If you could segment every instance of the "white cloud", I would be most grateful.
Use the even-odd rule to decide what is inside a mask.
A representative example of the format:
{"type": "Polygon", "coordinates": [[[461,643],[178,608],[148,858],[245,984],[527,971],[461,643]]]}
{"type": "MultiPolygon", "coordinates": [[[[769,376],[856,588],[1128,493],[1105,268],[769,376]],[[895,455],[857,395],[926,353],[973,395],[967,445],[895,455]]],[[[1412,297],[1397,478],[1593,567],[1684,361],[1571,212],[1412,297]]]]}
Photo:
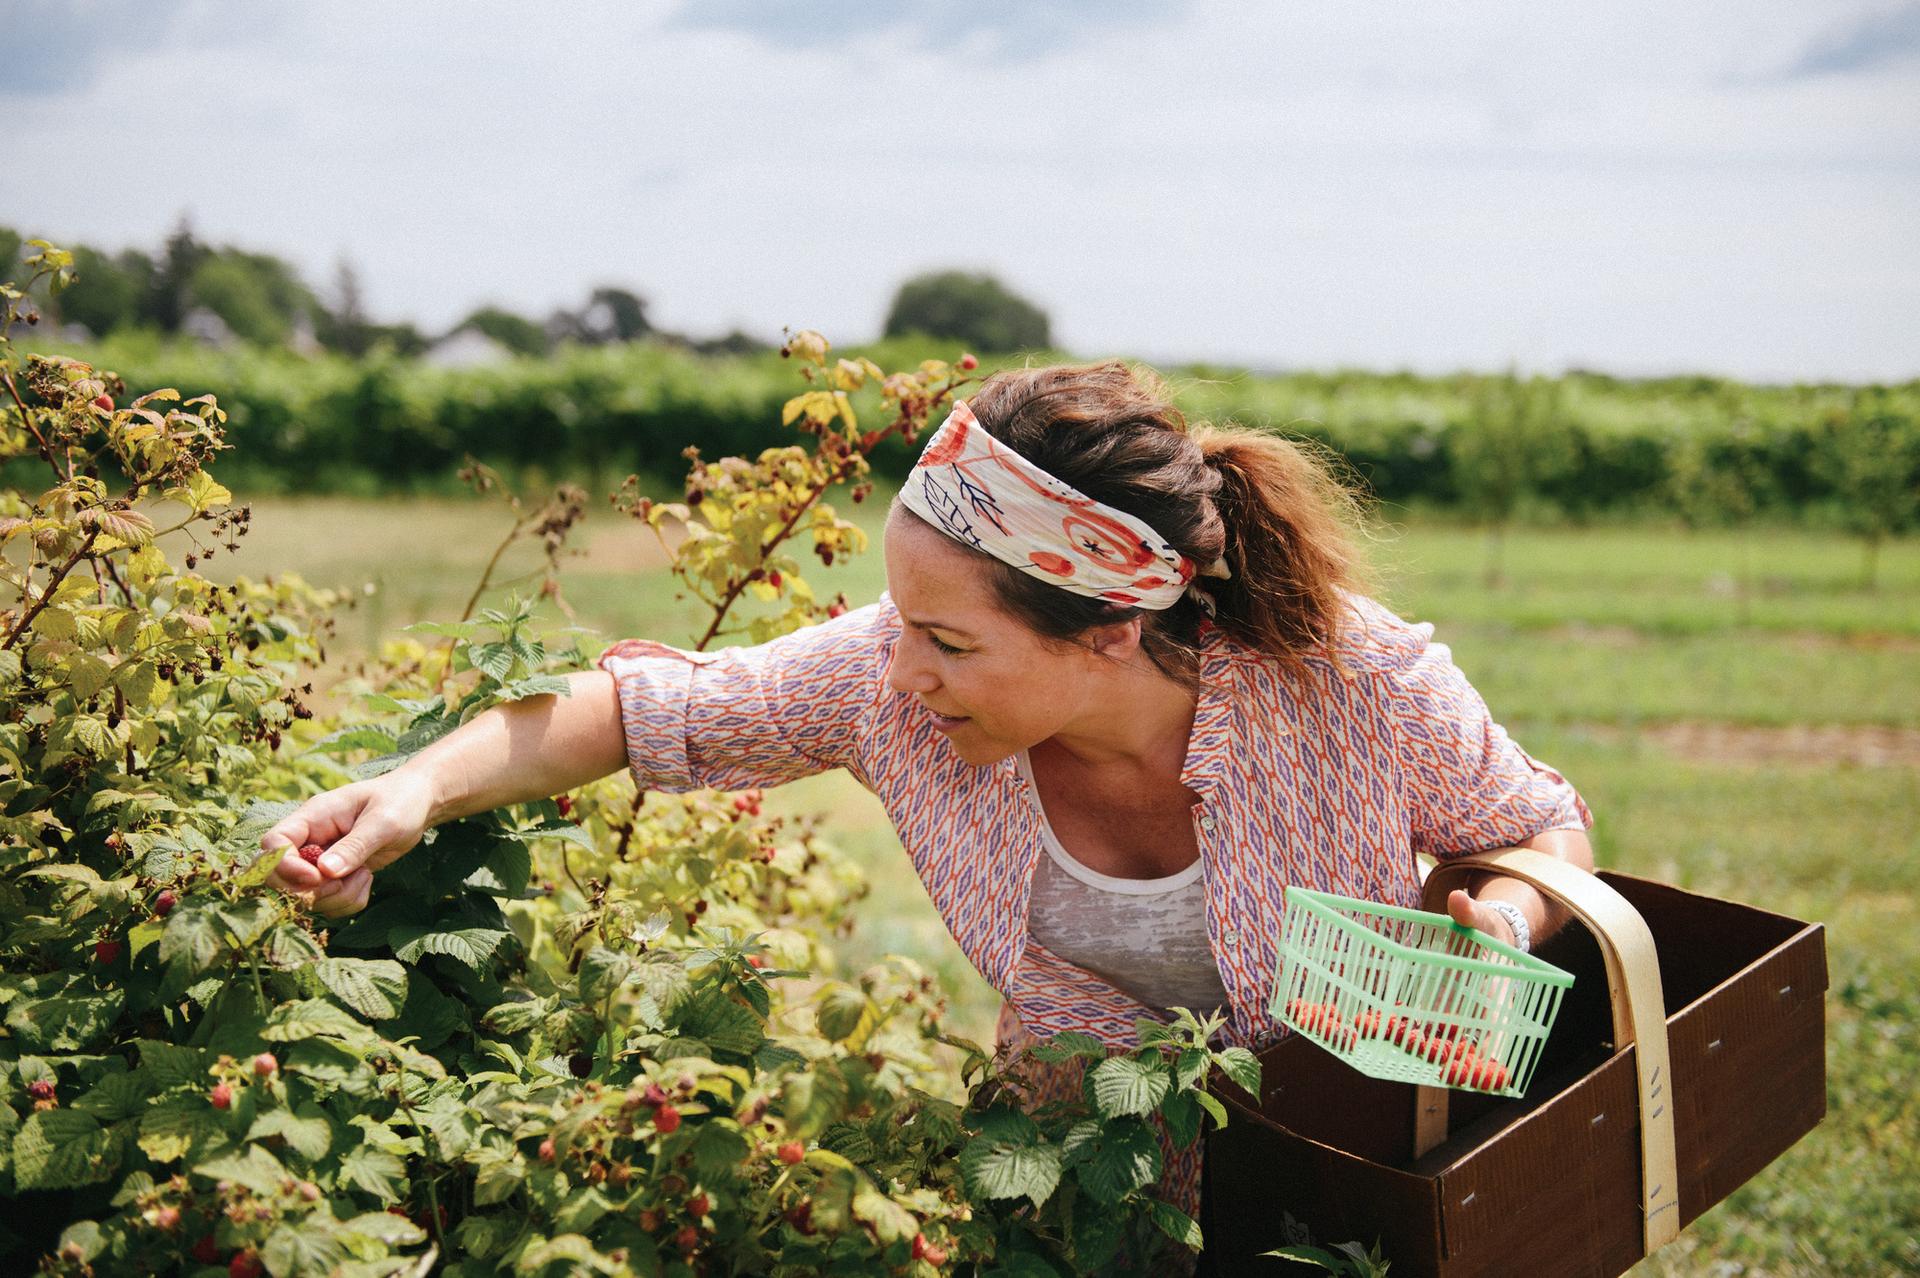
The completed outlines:
{"type": "Polygon", "coordinates": [[[342,253],[357,261],[375,309],[441,326],[487,300],[538,313],[613,281],[648,295],[654,322],[699,333],[810,324],[848,341],[876,332],[892,290],[909,271],[946,266],[993,269],[1052,312],[1058,337],[1076,351],[1291,365],[1604,367],[1631,373],[1695,368],[1758,377],[1894,378],[1918,374],[1910,321],[1920,301],[1920,100],[1911,63],[1882,61],[1856,72],[1783,77],[1841,18],[1777,0],[1726,6],[1634,2],[1605,6],[1319,4],[1137,7],[1117,23],[1080,8],[1080,29],[1048,28],[1059,52],[1015,59],[992,53],[1023,29],[872,24],[822,22],[837,38],[778,44],[757,28],[689,29],[669,8],[310,6],[212,42],[224,5],[188,4],[165,40],[107,46],[90,82],[13,95],[14,135],[97,155],[102,187],[41,181],[0,192],[0,220],[103,244],[156,241],[184,207],[203,235],[286,253],[323,281],[342,253]]]}

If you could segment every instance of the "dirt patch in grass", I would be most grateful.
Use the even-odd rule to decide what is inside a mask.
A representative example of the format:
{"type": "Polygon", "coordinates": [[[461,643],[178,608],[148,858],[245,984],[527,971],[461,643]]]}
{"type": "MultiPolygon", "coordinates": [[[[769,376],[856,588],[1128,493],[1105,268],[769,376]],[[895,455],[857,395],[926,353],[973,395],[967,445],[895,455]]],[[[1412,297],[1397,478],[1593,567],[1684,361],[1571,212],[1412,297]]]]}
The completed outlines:
{"type": "Polygon", "coordinates": [[[1814,725],[1762,726],[1700,721],[1687,721],[1625,729],[1615,725],[1586,725],[1584,730],[1601,740],[1620,740],[1630,732],[1666,751],[1706,764],[1819,767],[1903,767],[1920,769],[1920,729],[1878,725],[1814,725]]]}

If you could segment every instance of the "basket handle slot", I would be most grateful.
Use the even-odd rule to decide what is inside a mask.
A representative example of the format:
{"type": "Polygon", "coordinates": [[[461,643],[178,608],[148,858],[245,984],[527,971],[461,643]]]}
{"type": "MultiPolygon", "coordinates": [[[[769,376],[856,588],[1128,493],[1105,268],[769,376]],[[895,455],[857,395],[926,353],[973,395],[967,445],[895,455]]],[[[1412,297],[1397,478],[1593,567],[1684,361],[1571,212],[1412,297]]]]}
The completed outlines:
{"type": "MultiPolygon", "coordinates": [[[[1634,1044],[1639,1098],[1644,1228],[1647,1255],[1671,1240],[1679,1233],[1678,1179],[1670,1089],[1669,1047],[1663,994],[1654,939],[1643,918],[1624,897],[1599,879],[1556,857],[1529,849],[1505,848],[1439,861],[1427,878],[1423,894],[1429,910],[1444,912],[1447,895],[1463,876],[1475,871],[1491,871],[1527,882],[1571,912],[1594,934],[1605,962],[1616,1051],[1634,1044]]],[[[1416,1136],[1422,1154],[1445,1135],[1445,1089],[1422,1087],[1419,1091],[1440,1093],[1437,1127],[1431,1099],[1418,1097],[1416,1136]]]]}

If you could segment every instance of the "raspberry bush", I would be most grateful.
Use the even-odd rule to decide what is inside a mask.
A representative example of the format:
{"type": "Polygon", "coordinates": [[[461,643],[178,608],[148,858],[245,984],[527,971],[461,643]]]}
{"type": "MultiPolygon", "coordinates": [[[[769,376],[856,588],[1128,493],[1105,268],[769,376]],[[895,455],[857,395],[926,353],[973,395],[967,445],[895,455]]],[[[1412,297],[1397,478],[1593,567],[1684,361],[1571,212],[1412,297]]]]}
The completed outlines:
{"type": "MultiPolygon", "coordinates": [[[[1000,1060],[944,1031],[939,990],[906,959],[836,976],[823,947],[865,885],[809,819],[761,817],[758,794],[642,795],[623,771],[573,793],[444,823],[377,878],[368,908],[331,928],[267,884],[259,837],[308,794],[387,771],[493,704],[566,691],[562,673],[590,664],[582,631],[534,632],[534,601],[511,598],[453,621],[418,625],[340,687],[350,709],[322,715],[306,704],[340,598],[290,576],[218,587],[194,569],[246,533],[248,513],[208,471],[226,443],[220,406],[163,389],[132,397],[116,377],[70,359],[15,356],[15,328],[33,318],[20,290],[6,289],[0,336],[0,462],[44,465],[42,491],[0,490],[0,540],[12,602],[0,620],[0,1255],[9,1271],[228,1275],[882,1273],[1074,1274],[1150,1264],[1156,1249],[1198,1246],[1195,1224],[1150,1194],[1161,1161],[1151,1122],[1190,1142],[1222,1110],[1204,1089],[1215,1069],[1253,1084],[1252,1056],[1207,1047],[1216,1022],[1143,1023],[1139,1048],[1112,1056],[1094,1040],[1066,1035],[1034,1053],[1043,1060],[1088,1057],[1083,1097],[1030,1111],[1017,1102],[1028,1060],[1000,1060]]],[[[766,639],[845,608],[814,597],[789,542],[803,537],[823,562],[864,549],[864,535],[823,500],[839,486],[863,499],[868,453],[887,436],[915,437],[963,381],[967,360],[889,374],[867,361],[830,361],[825,339],[802,332],[786,348],[807,383],[785,414],[813,442],[691,465],[684,502],[652,503],[626,485],[614,503],[655,528],[685,524],[674,570],[714,613],[705,639],[766,639]],[[856,399],[877,399],[888,424],[863,431],[856,399]],[[741,621],[742,599],[779,605],[741,621]]],[[[511,532],[563,544],[584,495],[565,489],[511,532]]],[[[58,286],[71,264],[60,250],[36,244],[38,275],[58,286]]],[[[474,464],[465,475],[484,491],[498,478],[474,464]]]]}

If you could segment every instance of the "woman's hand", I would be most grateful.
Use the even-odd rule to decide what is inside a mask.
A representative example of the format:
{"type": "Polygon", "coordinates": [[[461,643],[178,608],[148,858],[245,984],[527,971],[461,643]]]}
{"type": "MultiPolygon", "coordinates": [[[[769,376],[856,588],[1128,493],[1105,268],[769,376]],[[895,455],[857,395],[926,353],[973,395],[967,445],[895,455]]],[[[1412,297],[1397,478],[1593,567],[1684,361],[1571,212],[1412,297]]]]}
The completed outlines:
{"type": "Polygon", "coordinates": [[[1454,889],[1448,896],[1447,913],[1457,923],[1474,928],[1508,945],[1515,945],[1516,939],[1512,927],[1504,915],[1461,889],[1454,889]]]}
{"type": "Polygon", "coordinates": [[[331,918],[352,914],[366,906],[373,872],[395,860],[419,843],[431,821],[436,800],[431,775],[403,766],[381,776],[357,782],[311,797],[260,838],[263,854],[285,850],[268,882],[299,897],[308,906],[331,918]],[[298,850],[313,843],[324,849],[317,863],[309,863],[298,850]]]}

